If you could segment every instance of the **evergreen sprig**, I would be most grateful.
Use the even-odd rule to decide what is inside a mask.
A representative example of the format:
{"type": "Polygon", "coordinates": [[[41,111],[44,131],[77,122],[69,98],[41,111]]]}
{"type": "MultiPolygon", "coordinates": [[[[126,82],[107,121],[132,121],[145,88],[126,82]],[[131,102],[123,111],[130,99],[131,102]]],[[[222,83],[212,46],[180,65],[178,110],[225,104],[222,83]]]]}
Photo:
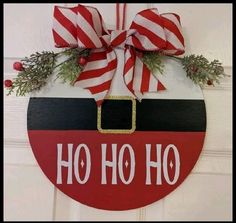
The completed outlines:
{"type": "Polygon", "coordinates": [[[9,89],[7,95],[9,95],[16,91],[16,96],[23,96],[27,93],[33,92],[39,90],[47,84],[49,78],[53,73],[56,68],[59,67],[59,71],[56,78],[60,78],[64,82],[68,82],[72,84],[74,80],[75,80],[82,70],[77,61],[79,57],[84,56],[88,56],[90,51],[88,49],[82,50],[77,49],[79,48],[70,48],[65,50],[58,53],[47,51],[37,52],[21,60],[23,68],[18,74],[16,78],[13,78],[12,86],[9,89]],[[64,56],[68,58],[61,63],[57,65],[57,61],[60,56],[64,56]]]}
{"type": "MultiPolygon", "coordinates": [[[[165,55],[171,58],[177,59],[177,61],[181,63],[183,68],[186,72],[186,76],[192,80],[195,84],[197,84],[202,87],[208,85],[215,85],[215,83],[219,84],[220,83],[220,79],[226,76],[227,76],[224,72],[224,67],[223,69],[222,63],[217,60],[214,60],[210,62],[202,55],[197,55],[191,54],[193,55],[186,56],[182,58],[174,56],[169,55],[165,55]]],[[[143,61],[151,71],[153,73],[158,72],[163,75],[164,68],[163,59],[164,55],[157,52],[145,52],[142,59],[143,61]]]]}
{"type": "MultiPolygon", "coordinates": [[[[9,89],[8,96],[15,91],[17,96],[23,96],[27,93],[40,90],[44,86],[47,84],[48,79],[53,73],[56,68],[58,68],[57,79],[61,79],[62,81],[73,85],[78,76],[81,72],[83,68],[77,61],[82,57],[88,57],[90,52],[89,48],[83,50],[76,48],[70,48],[58,53],[51,52],[49,51],[37,52],[21,60],[23,68],[13,80],[11,87],[9,89]],[[60,56],[64,56],[66,59],[57,65],[57,61],[60,56]]],[[[204,57],[201,55],[195,55],[193,54],[182,58],[169,55],[168,57],[174,58],[182,64],[183,68],[186,72],[186,75],[196,84],[201,86],[208,85],[214,85],[216,83],[220,84],[220,79],[226,76],[222,64],[217,59],[210,62],[204,57]]],[[[163,75],[164,68],[163,59],[164,55],[157,52],[145,52],[143,55],[142,60],[150,70],[153,73],[158,72],[163,75]]]]}
{"type": "Polygon", "coordinates": [[[40,53],[36,52],[35,54],[31,54],[30,57],[26,57],[23,59],[21,61],[23,65],[24,69],[18,73],[17,77],[13,78],[13,82],[12,87],[9,89],[8,96],[16,90],[16,96],[23,96],[27,93],[41,89],[42,87],[46,85],[48,77],[52,74],[55,65],[57,54],[54,53],[54,52],[44,51],[40,53]]]}
{"type": "Polygon", "coordinates": [[[213,87],[215,83],[219,84],[220,83],[220,79],[226,76],[224,72],[224,67],[223,69],[222,63],[217,60],[214,60],[210,62],[204,57],[201,55],[189,55],[191,56],[186,56],[181,59],[182,64],[183,68],[186,72],[187,76],[188,77],[196,84],[203,86],[207,84],[208,85],[213,85],[213,87]]]}
{"type": "Polygon", "coordinates": [[[82,51],[77,48],[75,48],[70,51],[63,52],[65,53],[63,54],[67,57],[60,65],[59,70],[57,76],[57,78],[60,78],[63,82],[64,83],[68,83],[73,86],[74,82],[81,72],[83,68],[83,67],[78,64],[78,59],[81,57],[87,57],[89,54],[89,50],[84,50],[82,51]]]}
{"type": "Polygon", "coordinates": [[[143,62],[153,74],[157,72],[160,72],[158,73],[163,74],[164,69],[164,65],[162,61],[163,57],[160,53],[154,52],[145,52],[143,55],[142,60],[143,62]]]}

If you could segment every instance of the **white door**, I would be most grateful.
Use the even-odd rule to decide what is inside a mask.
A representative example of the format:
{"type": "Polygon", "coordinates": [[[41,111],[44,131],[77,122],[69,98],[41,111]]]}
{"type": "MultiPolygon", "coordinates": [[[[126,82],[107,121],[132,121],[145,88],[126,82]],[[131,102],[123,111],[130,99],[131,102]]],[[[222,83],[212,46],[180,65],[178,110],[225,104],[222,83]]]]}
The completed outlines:
{"type": "MultiPolygon", "coordinates": [[[[27,133],[27,115],[28,97],[17,97],[4,95],[4,220],[98,220],[102,221],[109,220],[220,220],[232,220],[232,77],[223,78],[221,85],[216,87],[207,87],[203,89],[207,113],[207,131],[203,151],[194,169],[186,180],[173,192],[165,198],[146,207],[129,211],[104,211],[88,207],[73,200],[55,188],[45,176],[39,167],[29,145],[27,133]]],[[[216,58],[223,62],[227,74],[232,75],[232,5],[227,4],[128,4],[126,29],[136,13],[141,10],[150,7],[157,7],[161,13],[166,12],[175,12],[181,16],[182,23],[186,44],[186,53],[204,54],[210,61],[216,58]]],[[[12,68],[12,63],[36,51],[49,50],[55,50],[51,31],[53,10],[54,4],[4,4],[4,79],[12,79],[17,74],[12,68]]],[[[103,16],[105,21],[110,28],[115,27],[115,4],[88,4],[97,7],[103,16]]],[[[66,6],[71,6],[76,4],[60,4],[66,6]]]]}

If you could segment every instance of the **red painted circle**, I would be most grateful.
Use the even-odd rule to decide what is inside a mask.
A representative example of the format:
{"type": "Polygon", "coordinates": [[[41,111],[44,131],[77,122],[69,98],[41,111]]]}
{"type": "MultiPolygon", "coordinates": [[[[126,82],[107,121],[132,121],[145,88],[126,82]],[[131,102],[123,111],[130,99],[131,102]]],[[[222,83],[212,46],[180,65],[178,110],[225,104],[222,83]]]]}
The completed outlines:
{"type": "MultiPolygon", "coordinates": [[[[202,149],[205,136],[205,132],[147,131],[136,131],[131,134],[103,134],[95,130],[28,130],[29,137],[33,152],[41,168],[45,174],[54,185],[68,196],[86,205],[100,209],[113,210],[127,210],[142,207],[152,203],[166,196],[181,184],[186,178],[191,171],[198,159],[202,149]],[[74,159],[77,146],[82,143],[86,144],[89,149],[91,158],[91,168],[88,180],[85,184],[78,183],[74,172],[75,166],[72,167],[72,184],[67,184],[68,168],[62,167],[62,184],[57,184],[57,143],[62,144],[62,160],[68,160],[68,144],[73,144],[72,155],[74,159]],[[101,144],[107,144],[107,149],[106,160],[112,160],[112,144],[117,144],[117,153],[116,158],[118,162],[120,152],[122,145],[127,144],[131,145],[135,156],[135,172],[134,177],[130,184],[124,184],[121,180],[117,165],[117,184],[112,184],[112,168],[106,167],[106,174],[107,184],[101,184],[102,172],[102,153],[101,144]],[[147,157],[146,144],[151,144],[151,160],[154,161],[158,159],[156,153],[156,144],[161,144],[161,161],[163,161],[164,151],[169,144],[175,145],[178,150],[180,159],[180,173],[176,183],[171,185],[167,182],[164,176],[164,167],[162,163],[161,168],[161,184],[156,184],[156,179],[158,174],[156,168],[150,168],[151,178],[151,184],[146,184],[147,175],[146,168],[146,161],[147,157]]],[[[173,151],[170,151],[167,157],[167,167],[169,178],[173,180],[175,174],[176,166],[175,159],[173,151]]],[[[122,167],[124,178],[128,180],[130,172],[131,158],[127,150],[124,154],[122,167]]],[[[87,162],[84,150],[81,150],[78,162],[78,169],[82,180],[85,175],[87,162]]]]}

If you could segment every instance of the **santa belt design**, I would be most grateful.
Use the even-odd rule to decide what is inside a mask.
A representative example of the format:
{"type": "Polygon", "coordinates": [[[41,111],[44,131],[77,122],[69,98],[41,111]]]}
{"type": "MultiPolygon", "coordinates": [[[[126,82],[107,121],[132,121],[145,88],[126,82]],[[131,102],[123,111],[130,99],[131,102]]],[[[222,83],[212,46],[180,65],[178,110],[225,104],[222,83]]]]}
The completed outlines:
{"type": "Polygon", "coordinates": [[[96,104],[92,98],[42,98],[36,97],[30,99],[28,110],[28,130],[96,130],[102,133],[131,133],[135,131],[169,131],[192,132],[205,132],[206,126],[205,104],[203,100],[163,99],[143,99],[142,102],[137,101],[129,97],[113,97],[106,99],[101,107],[97,107],[96,104]]]}

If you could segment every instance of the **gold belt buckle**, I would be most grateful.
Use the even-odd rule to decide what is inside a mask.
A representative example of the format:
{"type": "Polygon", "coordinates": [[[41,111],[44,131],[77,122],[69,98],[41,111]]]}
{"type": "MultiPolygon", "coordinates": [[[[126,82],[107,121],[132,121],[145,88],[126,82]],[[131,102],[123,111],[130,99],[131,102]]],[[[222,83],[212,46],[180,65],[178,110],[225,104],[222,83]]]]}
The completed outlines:
{"type": "Polygon", "coordinates": [[[114,100],[131,100],[132,102],[132,128],[130,129],[102,129],[101,124],[102,120],[101,119],[102,110],[102,106],[99,106],[97,112],[97,128],[100,133],[105,133],[126,134],[130,134],[134,132],[136,128],[136,100],[133,98],[129,96],[109,96],[109,97],[105,99],[114,100]]]}

